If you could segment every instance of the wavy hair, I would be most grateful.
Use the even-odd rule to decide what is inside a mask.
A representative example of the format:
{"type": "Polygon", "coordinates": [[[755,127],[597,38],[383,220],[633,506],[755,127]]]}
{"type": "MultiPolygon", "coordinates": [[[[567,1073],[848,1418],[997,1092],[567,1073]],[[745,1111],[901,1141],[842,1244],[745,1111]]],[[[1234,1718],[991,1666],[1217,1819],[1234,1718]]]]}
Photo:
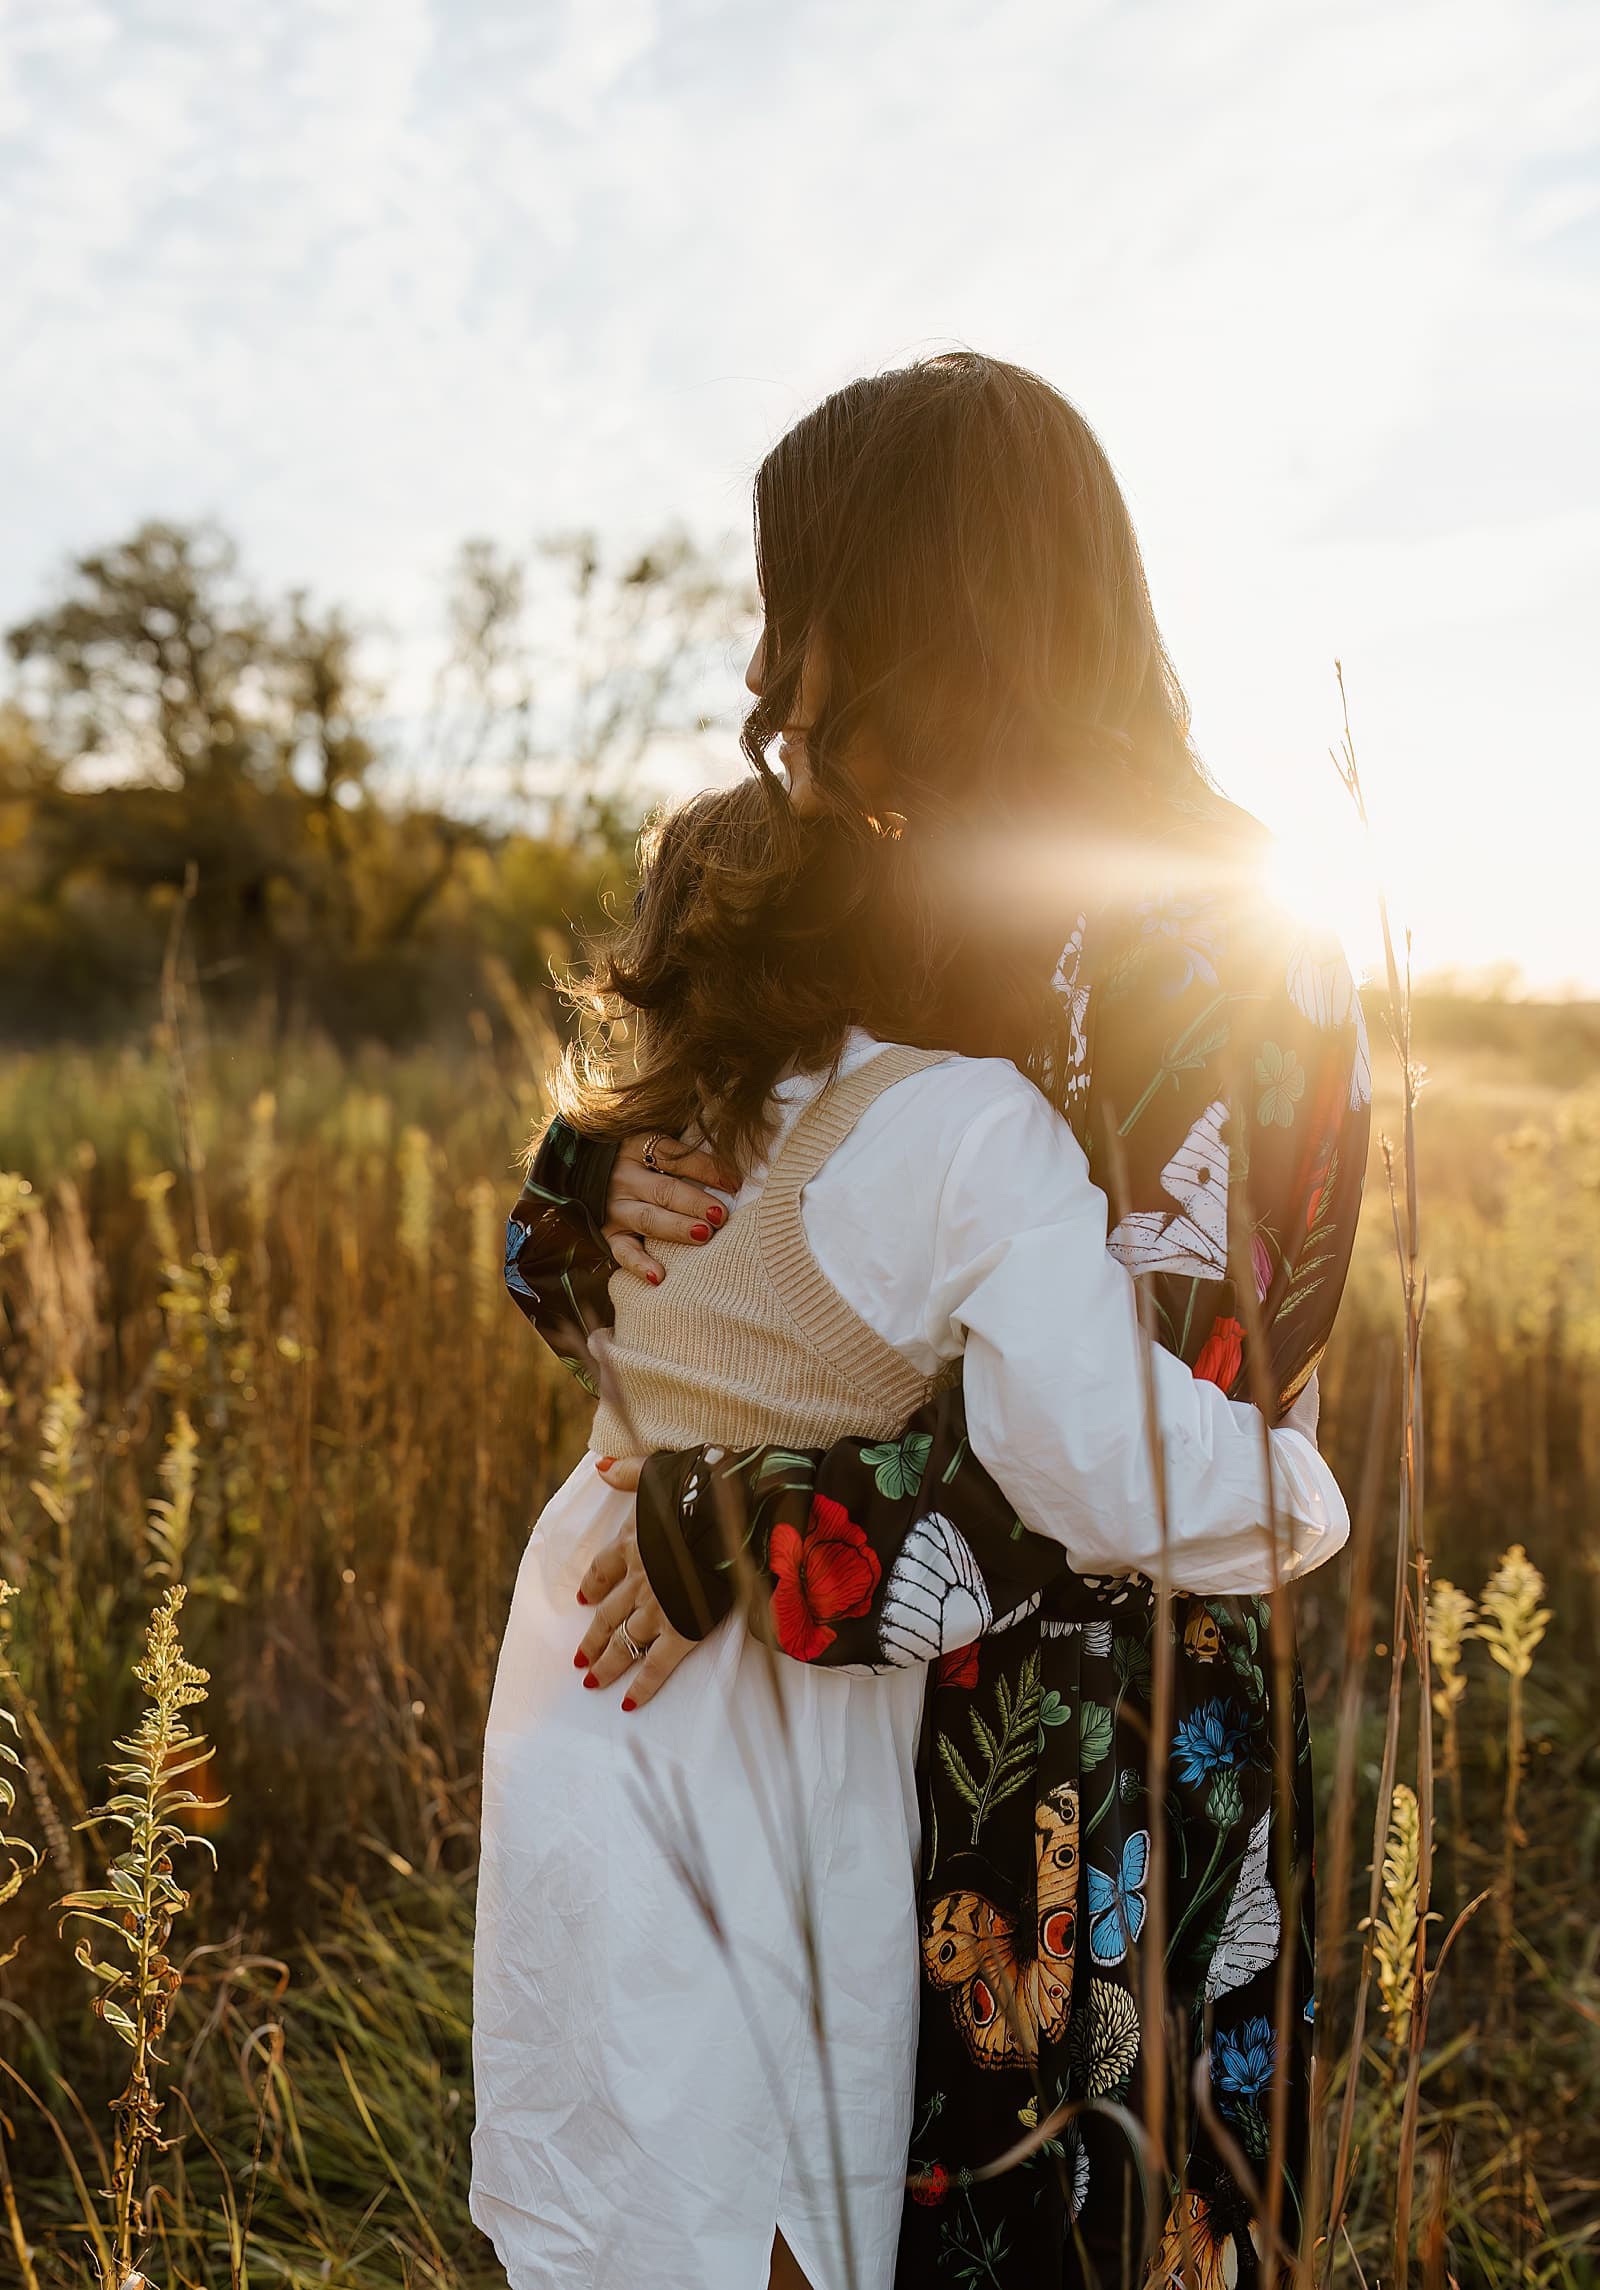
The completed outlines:
{"type": "Polygon", "coordinates": [[[789,1066],[829,1064],[853,1022],[898,1040],[1011,1058],[1041,1081],[1060,1068],[1061,1009],[1050,985],[1065,916],[1103,902],[1124,853],[1241,818],[1215,794],[1191,743],[1188,706],[1157,626],[1132,521],[1107,457],[1084,417],[1044,380],[1012,365],[960,350],[848,384],[794,424],[761,463],[754,484],[755,551],[765,615],[764,688],[744,721],[741,744],[756,777],[732,797],[702,797],[657,833],[634,918],[581,993],[602,1017],[640,1016],[630,1072],[593,1046],[567,1065],[561,1108],[594,1133],[700,1125],[718,1149],[747,1153],[760,1137],[770,1085],[789,1066]],[[796,709],[806,657],[820,643],[827,685],[808,737],[815,817],[796,816],[766,754],[796,709]]]}

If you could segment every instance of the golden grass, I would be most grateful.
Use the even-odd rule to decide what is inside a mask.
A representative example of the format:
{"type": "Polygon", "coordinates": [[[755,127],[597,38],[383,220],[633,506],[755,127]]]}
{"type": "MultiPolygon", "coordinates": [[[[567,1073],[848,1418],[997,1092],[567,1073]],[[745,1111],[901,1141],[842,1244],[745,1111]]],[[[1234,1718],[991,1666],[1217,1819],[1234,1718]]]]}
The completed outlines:
{"type": "MultiPolygon", "coordinates": [[[[323,1049],[203,1040],[190,1012],[178,1091],[174,1032],[148,1049],[16,1058],[0,1084],[0,1490],[0,1705],[0,1976],[0,2268],[39,2290],[145,2274],[160,2284],[476,2285],[496,2274],[465,2216],[470,1910],[479,1746],[499,1629],[527,1526],[582,1445],[585,1403],[500,1296],[501,1223],[537,1103],[488,1049],[340,1063],[323,1049]],[[210,1671],[209,1748],[180,1823],[205,1849],[124,1829],[120,1860],[100,1778],[138,1736],[135,1649],[182,1583],[184,1658],[210,1671]],[[56,1937],[58,1904],[118,1889],[112,1868],[188,1895],[184,1946],[135,1931],[133,2002],[56,1937]],[[145,2029],[148,2092],[130,2109],[96,1996],[145,2029]]],[[[1351,2284],[1414,2280],[1579,2285],[1594,2281],[1600,2198],[1600,1990],[1592,1905],[1600,1855],[1593,1490],[1600,1481],[1600,1094],[1460,1055],[1420,1091],[1415,1158],[1420,1274],[1408,1332],[1380,1161],[1324,1396],[1324,1441],[1366,1516],[1358,1549],[1301,1599],[1301,1639],[1334,1802],[1321,1862],[1324,2183],[1344,2217],[1305,2278],[1351,2284]],[[1378,1985],[1364,2077],[1351,2077],[1353,2009],[1362,1977],[1378,1985]],[[1393,1561],[1396,1613],[1373,1631],[1359,1577],[1393,1561]],[[1408,1351],[1420,1361],[1426,1409],[1398,1405],[1408,1351]],[[1430,1813],[1433,1744],[1445,1786],[1430,1813]]]]}

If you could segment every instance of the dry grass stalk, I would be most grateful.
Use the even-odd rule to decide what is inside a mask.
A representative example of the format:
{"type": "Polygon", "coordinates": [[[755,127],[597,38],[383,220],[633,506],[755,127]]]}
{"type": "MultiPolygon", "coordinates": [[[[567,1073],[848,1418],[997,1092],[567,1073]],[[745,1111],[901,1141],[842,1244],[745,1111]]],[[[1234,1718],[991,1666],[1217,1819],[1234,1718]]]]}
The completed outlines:
{"type": "MultiPolygon", "coordinates": [[[[21,1724],[10,1707],[0,1702],[0,1795],[0,1880],[0,1907],[16,1897],[28,1877],[39,1867],[41,1855],[31,1841],[8,1834],[2,1825],[13,1814],[17,1801],[17,1787],[10,1775],[24,1772],[23,1761],[12,1743],[21,1738],[21,1724]]],[[[9,1685],[12,1675],[8,1649],[10,1626],[9,1603],[17,1594],[14,1585],[0,1579],[0,1686],[9,1685]]],[[[14,1959],[22,1945],[20,1938],[0,1954],[0,1967],[14,1959]]]]}
{"type": "Polygon", "coordinates": [[[156,1578],[176,1582],[182,1578],[188,1549],[197,1476],[198,1440],[187,1410],[181,1405],[175,1408],[158,1471],[164,1494],[152,1500],[148,1515],[148,1531],[153,1553],[145,1571],[156,1578]]]}
{"type": "Polygon", "coordinates": [[[1518,1544],[1507,1550],[1484,1590],[1476,1635],[1487,1645],[1492,1659],[1507,1675],[1506,1770],[1502,1820],[1501,1875],[1496,1897],[1497,1938],[1496,2009],[1502,2026],[1509,2026],[1512,2006],[1516,1863],[1518,1850],[1526,1841],[1519,1826],[1518,1807],[1525,1758],[1524,1685],[1552,1614],[1541,1602],[1545,1589],[1544,1577],[1518,1544]]]}
{"type": "Polygon", "coordinates": [[[404,1254],[419,1271],[427,1270],[431,1254],[434,1222],[434,1183],[433,1148],[426,1131],[414,1124],[404,1128],[399,1142],[400,1208],[397,1236],[404,1254]]]}
{"type": "MultiPolygon", "coordinates": [[[[1427,1303],[1427,1280],[1421,1254],[1416,1108],[1424,1075],[1414,1049],[1414,1010],[1409,937],[1403,970],[1398,958],[1386,895],[1380,881],[1378,903],[1388,994],[1387,1020],[1400,1074],[1402,1095],[1402,1186],[1396,1186],[1394,1152],[1387,1137],[1382,1140],[1404,1314],[1400,1495],[1391,1687],[1374,1840],[1374,1921],[1381,1846],[1392,1820],[1405,1658],[1409,1645],[1418,1669],[1416,1923],[1413,2002],[1423,1993],[1434,1840],[1433,1765],[1428,1636],[1428,1562],[1424,1526],[1423,1332],[1427,1303]]],[[[1397,2158],[1392,2252],[1395,2281],[1407,2280],[1421,2076],[1422,2015],[1412,2009],[1397,2158]]],[[[1336,663],[1343,722],[1335,765],[1370,843],[1371,831],[1353,738],[1341,665],[1336,663]]],[[[1342,2195],[1348,2156],[1347,2135],[1360,2064],[1358,2035],[1352,2049],[1337,2194],[1342,2195]]]]}
{"type": "MultiPolygon", "coordinates": [[[[1136,1962],[1142,2040],[1142,2116],[1147,2166],[1158,2174],[1170,2170],[1170,2153],[1184,2154],[1181,2113],[1187,2098],[1186,2077],[1174,2064],[1187,2055],[1182,2031],[1170,2027],[1166,1984],[1168,1859],[1165,1823],[1151,1818],[1146,1927],[1129,1953],[1136,1962]],[[1173,2107],[1181,2112],[1169,2148],[1168,2115],[1173,2107]]],[[[1141,1335],[1142,1411],[1158,1517],[1159,1560],[1153,1581],[1151,1718],[1145,1777],[1148,1803],[1152,1810],[1165,1805],[1173,1724],[1176,1662],[1165,1451],[1159,1415],[1154,1354],[1158,1340],[1154,1291],[1146,1275],[1133,1276],[1141,1335]]],[[[1110,1219],[1119,1221],[1130,1205],[1125,1152],[1115,1107],[1104,1105],[1104,1131],[1109,1150],[1110,1219]]],[[[1193,2262],[1187,2205],[1178,2205],[1180,2256],[1186,2275],[1193,2262]]],[[[1161,2220],[1147,2213],[1140,2266],[1149,2262],[1153,2237],[1161,2231],[1161,2220]]]]}
{"type": "Polygon", "coordinates": [[[118,1741],[110,1775],[121,1787],[91,1818],[124,1831],[128,1844],[109,1864],[107,1884],[69,1894],[58,1904],[64,1918],[93,1928],[76,1943],[75,1957],[100,1985],[93,2011],[133,2053],[128,2082],[112,2106],[116,2125],[110,2187],[117,2286],[136,2268],[136,2246],[146,2231],[141,2182],[146,2149],[159,2141],[160,2098],[151,2074],[182,1977],[166,1950],[173,1922],[189,1901],[173,1874],[173,1852],[190,1846],[212,1854],[209,1841],[186,1830],[185,1818],[210,1806],[183,1782],[208,1761],[208,1745],[190,1730],[183,1712],[204,1700],[209,1673],[186,1660],[177,1628],[185,1590],[174,1584],[151,1615],[143,1659],[134,1669],[149,1704],[135,1734],[118,1741]],[[126,1959],[105,1955],[106,1940],[126,1959]]]}
{"type": "MultiPolygon", "coordinates": [[[[1373,1387],[1361,1485],[1352,1526],[1349,1590],[1346,1605],[1340,1694],[1334,1730],[1335,1762],[1327,1829],[1329,1844],[1328,1877],[1324,1898],[1339,1919],[1345,1916],[1353,1870],[1358,1753],[1366,1664],[1371,1645],[1372,1621],[1371,1576],[1391,1398],[1392,1351],[1386,1346],[1373,1387]]],[[[1294,2290],[1314,2290],[1317,2249],[1334,2240],[1323,2224],[1330,2211],[1330,2157],[1325,2132],[1332,2071],[1325,2049],[1314,2052],[1308,2192],[1294,2290]]],[[[1324,1915],[1319,1939],[1318,1984],[1324,1994],[1336,1989],[1348,1928],[1324,1915]]]]}

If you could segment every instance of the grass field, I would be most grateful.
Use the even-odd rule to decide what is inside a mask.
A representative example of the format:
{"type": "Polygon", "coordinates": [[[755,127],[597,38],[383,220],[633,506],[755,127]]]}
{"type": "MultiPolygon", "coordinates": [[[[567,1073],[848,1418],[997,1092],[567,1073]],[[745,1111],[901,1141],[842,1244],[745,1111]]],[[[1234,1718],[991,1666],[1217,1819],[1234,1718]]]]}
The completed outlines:
{"type": "MultiPolygon", "coordinates": [[[[0,1072],[0,1399],[0,1575],[10,1582],[0,1683],[17,1763],[0,1764],[0,1959],[0,2112],[0,2278],[37,2286],[119,2281],[132,2257],[156,2284],[475,2285],[496,2273],[465,2215],[471,1907],[477,1752],[500,1628],[527,1525],[583,1444],[581,1399],[501,1296],[501,1228],[538,1098],[488,1045],[363,1060],[210,1037],[191,1013],[182,1042],[9,1058],[0,1072]],[[152,1612],[181,1581],[181,1646],[210,1682],[185,1684],[170,1645],[134,1679],[152,1612]],[[186,1725],[208,1741],[186,1782],[208,1805],[168,1804],[186,1725]],[[61,1899],[103,1896],[57,1932],[61,1899]]],[[[1390,2282],[1397,2157],[1414,2140],[1416,2277],[1428,2284],[1600,2282],[1600,1537],[1600,1013],[1420,1001],[1417,1049],[1433,1069],[1417,1117],[1422,1247],[1429,1274],[1419,1475],[1431,1562],[1437,1832],[1428,1963],[1435,1966],[1458,1911],[1486,1892],[1445,1953],[1408,2080],[1416,1872],[1399,1797],[1376,1926],[1364,1936],[1374,1801],[1389,1740],[1402,1782],[1421,1786],[1414,1659],[1391,1676],[1404,1317],[1380,1147],[1344,1319],[1324,1372],[1324,1444],[1370,1530],[1300,1601],[1301,1631],[1332,1814],[1320,1865],[1328,2152],[1350,2077],[1351,2014],[1364,1949],[1371,1977],[1345,2225],[1328,2254],[1337,2283],[1390,2282]],[[1520,1545],[1544,1586],[1500,1565],[1520,1545]]],[[[1380,1057],[1377,1131],[1399,1132],[1380,1057]]]]}

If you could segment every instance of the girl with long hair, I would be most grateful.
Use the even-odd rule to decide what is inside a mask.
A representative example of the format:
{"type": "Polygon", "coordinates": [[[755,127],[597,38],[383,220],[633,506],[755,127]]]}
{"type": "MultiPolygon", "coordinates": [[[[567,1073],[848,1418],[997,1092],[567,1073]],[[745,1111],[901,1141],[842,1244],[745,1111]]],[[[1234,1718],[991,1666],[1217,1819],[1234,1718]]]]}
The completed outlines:
{"type": "MultiPolygon", "coordinates": [[[[1262,1534],[1263,1422],[1240,1403],[1257,1390],[1275,1417],[1314,1374],[1347,1264],[1360,1187],[1368,1078],[1355,992],[1336,950],[1305,940],[1258,888],[1261,833],[1208,787],[1154,622],[1132,527],[1098,442],[1057,392],[1019,370],[965,354],[852,384],[791,431],[762,467],[755,492],[765,625],[744,739],[758,775],[741,811],[683,832],[601,988],[641,1030],[632,1075],[575,1074],[509,1230],[508,1281],[517,1300],[580,1373],[604,1350],[615,1397],[599,1428],[610,1453],[659,1450],[644,1474],[636,1532],[585,1504],[571,1590],[599,1602],[578,1652],[603,1689],[627,1675],[627,1704],[542,1681],[523,1621],[559,1640],[560,1589],[531,1545],[501,1669],[514,1662],[536,1725],[498,1691],[486,1769],[487,1946],[480,1966],[480,2218],[519,2220],[531,2184],[562,2170],[538,2119],[503,2102],[549,2053],[522,1993],[560,1973],[547,1931],[503,1943],[507,1874],[527,1835],[499,1807],[562,1757],[548,1728],[611,1716],[600,1759],[562,1780],[563,1834],[608,1832],[625,1728],[748,1712],[730,1583],[751,1576],[788,1693],[835,1689],[861,1711],[806,1773],[807,1812],[863,1825],[908,1881],[919,1843],[920,2021],[898,2281],[1250,2281],[1261,2253],[1294,2241],[1306,2124],[1310,1843],[1304,1714],[1283,1621],[1263,1599],[1328,1536],[1306,1537],[1306,1497],[1277,1493],[1277,1467],[1306,1444],[1280,1427],[1271,1506],[1288,1541],[1262,1534]],[[849,1309],[928,1381],[919,1404],[889,1420],[888,1383],[831,1429],[706,1400],[708,1348],[653,1385],[656,1351],[642,1305],[708,1328],[733,1291],[764,1294],[736,1237],[787,1207],[777,1263],[819,1265],[849,1309]],[[1142,1359],[1127,1287],[1112,1276],[1102,1199],[1084,1224],[1089,1174],[1113,1198],[1112,1255],[1145,1275],[1158,1349],[1142,1359]],[[915,1793],[905,1821],[886,1817],[905,1743],[884,1747],[912,1693],[920,1720],[915,1793]],[[897,1076],[869,1106],[840,1093],[900,1051],[961,1054],[897,1076]],[[838,1108],[814,1169],[795,1104],[838,1108]],[[1152,1469],[1145,1379],[1162,1436],[1162,1471],[1152,1469]],[[1194,2103],[1192,2069],[1209,2077],[1209,2126],[1194,2103]]],[[[765,2103],[740,2087],[726,2151],[743,2204],[737,2257],[684,2281],[760,2280],[750,2273],[775,2183],[775,2219],[811,2281],[846,2279],[820,2211],[805,2207],[790,2165],[841,2122],[859,2281],[884,2280],[884,2154],[902,2141],[912,2036],[881,1930],[847,1892],[808,1968],[849,2104],[808,2115],[809,2023],[793,2020],[765,2103]]],[[[764,1800],[725,1772],[706,1740],[676,1769],[691,1813],[736,1808],[746,1849],[764,1800]]],[[[607,2281],[606,2263],[580,2234],[568,2269],[525,2279],[607,2281]]],[[[701,2186],[665,2127],[654,2165],[701,2186]]],[[[609,2085],[630,2152],[650,2146],[609,2085]]],[[[777,2024],[755,1998],[751,2020],[770,2048],[777,2024]]]]}

